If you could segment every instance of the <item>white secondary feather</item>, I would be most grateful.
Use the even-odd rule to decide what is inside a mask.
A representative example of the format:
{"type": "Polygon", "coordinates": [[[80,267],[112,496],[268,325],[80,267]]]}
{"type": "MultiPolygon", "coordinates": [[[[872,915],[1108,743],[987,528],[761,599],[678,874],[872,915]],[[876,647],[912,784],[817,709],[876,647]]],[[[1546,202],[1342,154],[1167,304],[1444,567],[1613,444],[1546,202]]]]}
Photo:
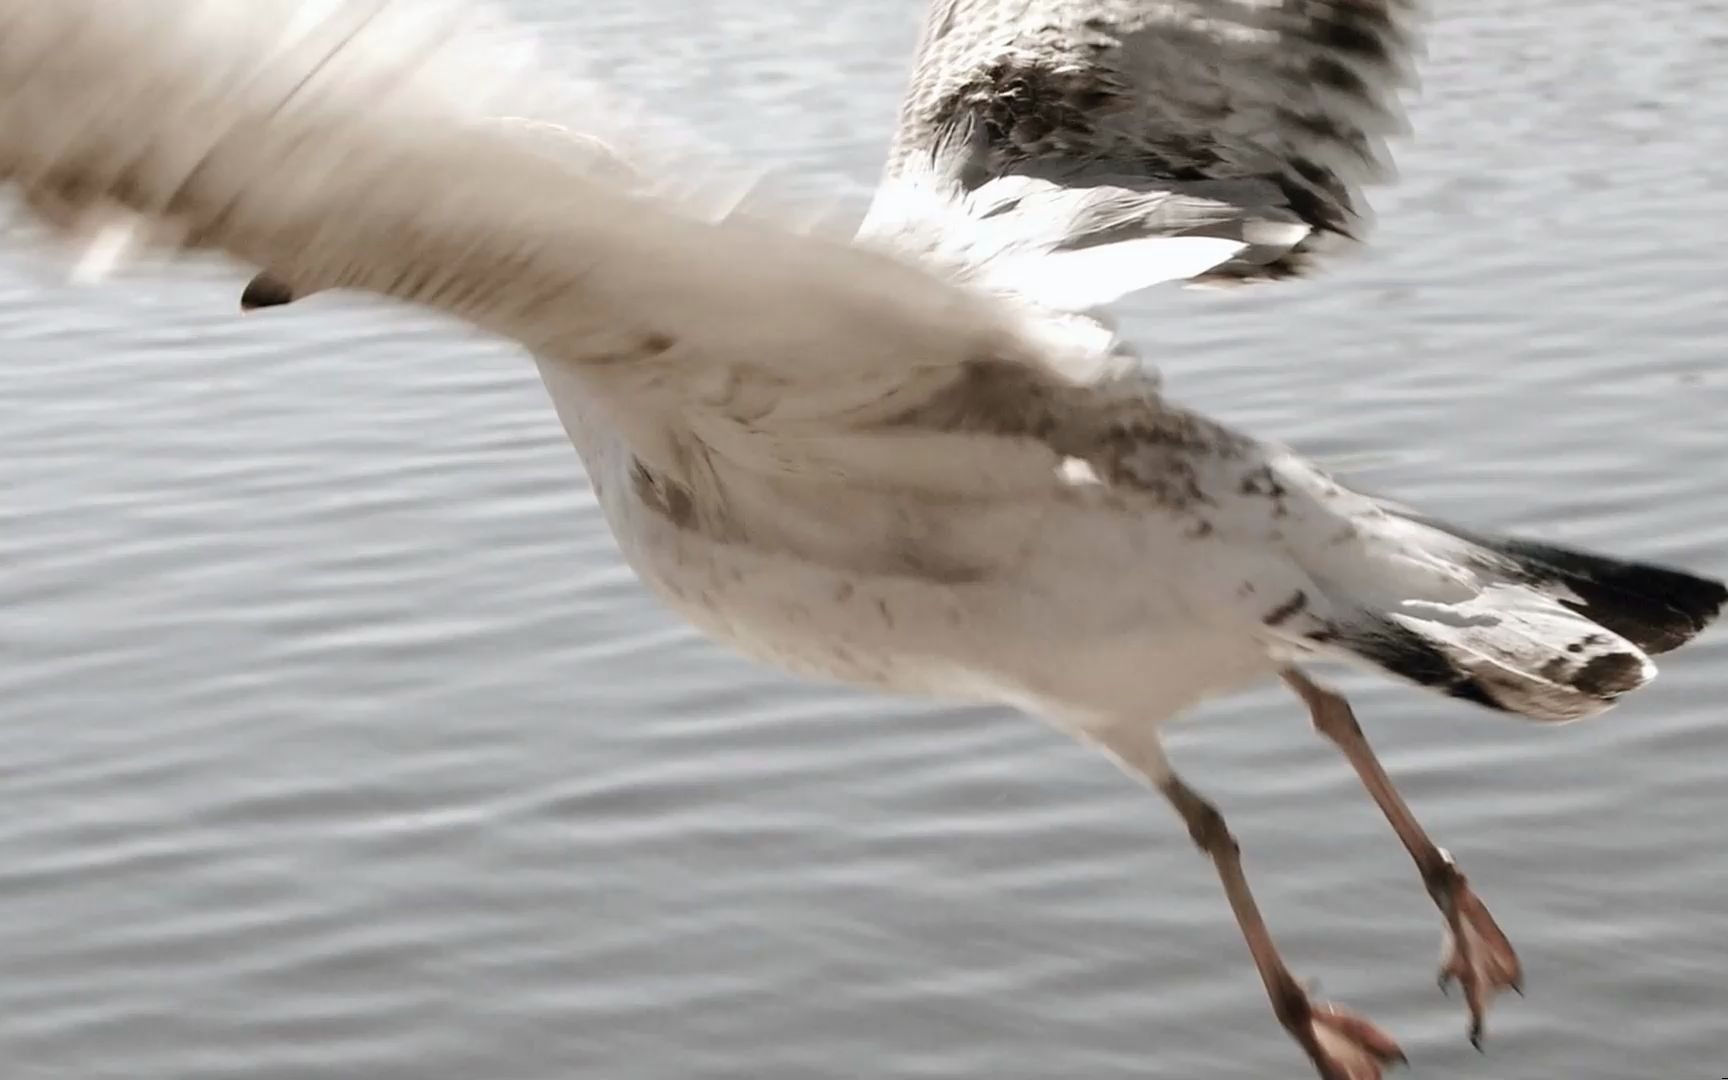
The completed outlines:
{"type": "Polygon", "coordinates": [[[76,243],[78,258],[71,272],[72,279],[83,284],[94,284],[110,275],[135,252],[146,244],[149,222],[146,217],[125,210],[115,209],[108,212],[97,210],[79,214],[75,227],[83,236],[76,243]]]}
{"type": "Polygon", "coordinates": [[[1174,237],[1170,238],[1141,238],[1083,248],[1019,254],[982,264],[976,280],[981,287],[1034,297],[1039,303],[1060,311],[1079,312],[1107,305],[1131,293],[1161,283],[1192,278],[1229,260],[1247,247],[1243,242],[1209,237],[1174,237]]]}

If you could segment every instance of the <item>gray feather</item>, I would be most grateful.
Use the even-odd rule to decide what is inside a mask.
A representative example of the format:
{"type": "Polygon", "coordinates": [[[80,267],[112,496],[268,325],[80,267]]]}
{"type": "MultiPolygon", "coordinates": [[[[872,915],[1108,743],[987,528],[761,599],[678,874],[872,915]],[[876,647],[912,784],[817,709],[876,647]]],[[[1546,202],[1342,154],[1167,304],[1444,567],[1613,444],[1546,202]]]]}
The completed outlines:
{"type": "MultiPolygon", "coordinates": [[[[1116,236],[1191,235],[1194,205],[1205,208],[1197,227],[1219,229],[1223,235],[1265,233],[1264,224],[1305,224],[1308,232],[1272,230],[1276,244],[1257,241],[1208,280],[1280,278],[1308,271],[1316,254],[1365,234],[1369,216],[1360,187],[1391,172],[1382,140],[1405,127],[1395,92],[1409,82],[1415,43],[1415,0],[933,0],[887,169],[885,185],[913,182],[927,170],[964,195],[1013,175],[1089,193],[1065,219],[1083,228],[1097,212],[1113,219],[1116,236]]],[[[1028,231],[1039,231],[1036,216],[1020,215],[1028,231]]]]}

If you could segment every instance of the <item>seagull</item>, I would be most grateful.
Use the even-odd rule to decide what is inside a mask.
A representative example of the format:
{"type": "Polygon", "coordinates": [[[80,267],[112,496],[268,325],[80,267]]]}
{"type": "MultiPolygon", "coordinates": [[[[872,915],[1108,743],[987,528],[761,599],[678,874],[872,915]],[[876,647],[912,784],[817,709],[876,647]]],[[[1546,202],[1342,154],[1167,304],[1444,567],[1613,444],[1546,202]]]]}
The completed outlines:
{"type": "MultiPolygon", "coordinates": [[[[242,306],[276,307],[325,290],[355,290],[432,310],[521,344],[535,361],[626,561],[658,597],[715,641],[794,673],[903,694],[1019,708],[1094,747],[1168,801],[1216,872],[1276,1017],[1324,1080],[1375,1080],[1404,1057],[1393,1039],[1360,1014],[1311,997],[1276,949],[1223,813],[1178,774],[1162,747],[1161,726],[1204,700],[1280,679],[1349,764],[1412,857],[1445,927],[1441,981],[1461,983],[1474,1041],[1495,995],[1521,986],[1516,953],[1454,859],[1428,836],[1379,763],[1347,700],[1311,672],[1324,663],[1354,664],[1511,717],[1562,723],[1597,714],[1656,674],[1650,657],[1680,647],[1716,617],[1728,589],[1691,573],[1461,527],[1346,487],[1297,455],[1176,404],[1108,317],[1108,304],[1157,283],[1248,284],[1301,276],[1366,233],[1363,186],[1382,176],[1415,46],[1413,3],[1384,0],[934,0],[880,189],[853,238],[789,228],[771,212],[697,210],[609,142],[514,122],[559,95],[536,61],[485,45],[461,6],[399,0],[0,0],[0,180],[41,223],[81,241],[99,269],[127,250],[217,252],[256,271],[242,306]]],[[[567,130],[605,125],[596,108],[567,130]]]]}

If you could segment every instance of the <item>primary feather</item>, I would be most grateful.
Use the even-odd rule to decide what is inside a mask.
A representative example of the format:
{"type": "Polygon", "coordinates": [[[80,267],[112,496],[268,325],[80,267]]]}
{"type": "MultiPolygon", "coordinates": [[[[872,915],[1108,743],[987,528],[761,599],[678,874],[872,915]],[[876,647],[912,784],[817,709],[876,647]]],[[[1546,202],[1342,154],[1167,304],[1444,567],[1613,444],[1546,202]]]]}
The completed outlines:
{"type": "MultiPolygon", "coordinates": [[[[1390,170],[1384,139],[1405,126],[1396,93],[1410,81],[1415,41],[1415,0],[933,0],[886,172],[866,230],[900,246],[973,267],[1008,255],[1022,261],[1136,244],[1146,263],[1139,274],[1098,273],[1085,300],[1109,300],[1157,280],[1196,279],[1215,284],[1276,279],[1306,273],[1320,254],[1365,234],[1368,215],[1361,188],[1390,170]],[[1195,236],[1237,242],[1208,264],[1155,269],[1159,239],[1173,245],[1195,236]]],[[[1032,301],[1070,307],[1057,284],[1089,269],[1083,265],[1014,285],[1032,301]]]]}

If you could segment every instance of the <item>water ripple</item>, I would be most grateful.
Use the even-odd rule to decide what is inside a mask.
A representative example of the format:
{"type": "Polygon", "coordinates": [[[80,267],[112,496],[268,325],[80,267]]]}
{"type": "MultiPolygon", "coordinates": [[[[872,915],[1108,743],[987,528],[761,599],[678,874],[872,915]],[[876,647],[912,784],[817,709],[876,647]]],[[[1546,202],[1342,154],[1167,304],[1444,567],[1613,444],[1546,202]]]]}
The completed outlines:
{"type": "MultiPolygon", "coordinates": [[[[1160,802],[1061,736],[1000,710],[944,709],[786,680],[710,648],[648,600],[621,564],[534,376],[515,350],[435,319],[336,296],[247,320],[235,314],[241,274],[216,262],[91,293],[50,286],[52,272],[5,256],[0,273],[0,692],[0,1051],[9,1078],[721,1078],[1287,1076],[1300,1064],[1267,1010],[1210,872],[1160,802]]],[[[1379,193],[1376,247],[1323,280],[1267,291],[1149,296],[1126,321],[1182,398],[1319,456],[1354,481],[1462,520],[1726,572],[1721,417],[1728,409],[1715,223],[1728,218],[1728,111],[1712,87],[1728,47],[1698,0],[1629,6],[1459,0],[1437,15],[1400,186],[1379,193]]],[[[1231,818],[1267,915],[1300,972],[1395,1030],[1427,1075],[1532,1080],[1712,1075],[1720,1068],[1727,861],[1717,838],[1724,745],[1714,683],[1728,649],[1714,638],[1663,663],[1663,680],[1599,722],[1556,729],[1511,723],[1366,677],[1339,677],[1414,807],[1460,858],[1524,953],[1532,995],[1496,1012],[1490,1058],[1478,1058],[1429,979],[1440,925],[1401,849],[1297,704],[1272,686],[1208,708],[1171,731],[1176,760],[1231,818]]],[[[744,151],[867,184],[878,166],[922,4],[517,2],[562,50],[744,151]]]]}

